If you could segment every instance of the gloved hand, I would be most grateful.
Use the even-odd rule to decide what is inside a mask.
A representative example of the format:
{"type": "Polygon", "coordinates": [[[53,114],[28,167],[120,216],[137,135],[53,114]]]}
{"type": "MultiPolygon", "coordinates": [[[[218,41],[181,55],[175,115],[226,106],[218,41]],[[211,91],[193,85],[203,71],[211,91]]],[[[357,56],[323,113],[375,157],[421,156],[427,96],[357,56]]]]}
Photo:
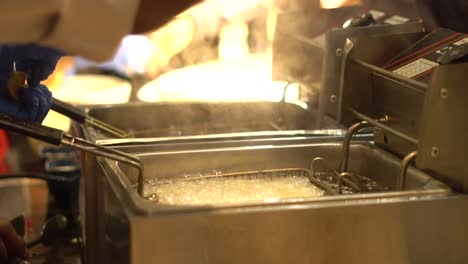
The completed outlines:
{"type": "Polygon", "coordinates": [[[52,94],[45,85],[40,84],[36,87],[20,88],[19,91],[19,102],[15,101],[8,93],[8,89],[6,87],[6,82],[0,79],[0,113],[8,115],[23,121],[31,121],[37,123],[41,123],[46,116],[52,105],[52,94]]]}
{"type": "MultiPolygon", "coordinates": [[[[63,53],[55,49],[44,47],[34,44],[28,44],[26,45],[9,45],[5,46],[11,65],[16,61],[16,70],[26,73],[28,77],[27,81],[30,87],[35,87],[42,81],[48,78],[48,77],[54,70],[58,61],[63,54],[63,53]]],[[[4,58],[0,53],[0,59],[4,58]]]]}
{"type": "Polygon", "coordinates": [[[40,84],[41,81],[46,79],[54,70],[57,62],[63,54],[55,49],[43,47],[33,44],[25,45],[6,45],[0,46],[0,113],[6,114],[14,117],[19,120],[30,121],[40,123],[46,116],[51,106],[52,99],[52,95],[46,86],[40,84]],[[7,83],[13,71],[13,66],[14,62],[16,66],[16,70],[26,73],[29,87],[19,89],[19,103],[12,99],[8,92],[7,83]]]}

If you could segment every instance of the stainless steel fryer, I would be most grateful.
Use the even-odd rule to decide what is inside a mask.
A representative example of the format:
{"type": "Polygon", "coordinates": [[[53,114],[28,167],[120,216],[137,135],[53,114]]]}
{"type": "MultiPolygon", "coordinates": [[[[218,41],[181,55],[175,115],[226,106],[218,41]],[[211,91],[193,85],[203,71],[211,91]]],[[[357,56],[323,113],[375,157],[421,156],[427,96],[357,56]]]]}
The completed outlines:
{"type": "MultiPolygon", "coordinates": [[[[167,206],[141,198],[135,190],[136,176],[129,167],[106,159],[100,160],[105,177],[100,177],[104,192],[101,208],[103,221],[101,234],[103,263],[135,263],[150,262],[183,263],[189,259],[191,263],[244,263],[253,260],[271,263],[283,263],[291,259],[290,253],[294,252],[298,263],[307,263],[315,257],[326,259],[326,254],[320,253],[320,240],[341,241],[334,246],[327,242],[327,246],[342,253],[327,258],[337,261],[353,255],[352,251],[343,252],[339,245],[349,244],[359,254],[366,255],[371,260],[383,263],[390,263],[378,256],[372,257],[372,250],[383,250],[383,246],[389,246],[383,238],[389,235],[395,238],[408,235],[406,223],[391,215],[397,207],[405,211],[430,201],[453,199],[453,194],[448,186],[411,167],[407,174],[405,191],[395,191],[396,178],[400,168],[400,160],[368,143],[352,145],[349,166],[350,171],[369,177],[388,188],[385,192],[284,200],[276,202],[258,202],[243,204],[195,206],[167,206]],[[363,237],[358,234],[365,232],[376,215],[370,216],[370,209],[379,211],[389,219],[382,220],[391,230],[363,237]],[[359,247],[359,243],[367,243],[371,237],[383,241],[378,244],[359,247]],[[292,239],[292,234],[298,235],[301,229],[312,234],[292,239]],[[285,231],[292,226],[298,231],[291,233],[285,231]],[[278,254],[285,249],[291,250],[288,254],[278,254]],[[325,236],[322,230],[333,229],[325,236]],[[354,230],[349,231],[338,225],[343,225],[354,230]],[[315,231],[321,236],[312,236],[315,231]],[[316,251],[309,248],[314,244],[316,251]]],[[[338,167],[341,160],[342,144],[337,142],[275,146],[237,147],[215,149],[204,149],[188,151],[150,152],[137,155],[145,165],[147,178],[173,177],[195,172],[208,173],[214,170],[227,173],[285,168],[308,168],[313,157],[322,156],[338,167]]],[[[404,248],[395,248],[395,259],[401,258],[404,248]]],[[[442,231],[429,230],[429,236],[440,236],[442,231]]],[[[439,251],[427,253],[432,257],[439,257],[439,251]]],[[[422,220],[429,215],[427,211],[417,217],[422,220]]],[[[421,249],[422,245],[414,244],[412,249],[421,249]]],[[[444,220],[439,216],[434,219],[434,223],[444,220]]],[[[354,257],[349,259],[349,263],[358,263],[354,257]]],[[[451,231],[450,234],[457,238],[461,235],[451,231]]],[[[370,226],[380,226],[379,222],[370,226]]]]}
{"type": "MultiPolygon", "coordinates": [[[[276,138],[280,141],[301,138],[313,138],[317,136],[338,136],[342,134],[341,130],[331,131],[310,131],[315,127],[316,119],[314,111],[303,108],[297,105],[283,102],[276,103],[270,102],[213,103],[132,103],[119,105],[91,106],[86,109],[87,115],[118,127],[126,131],[134,131],[134,137],[122,139],[111,137],[90,126],[74,123],[75,131],[84,138],[108,146],[154,144],[162,148],[183,149],[188,149],[219,144],[229,146],[242,144],[253,145],[255,141],[270,140],[276,138]],[[235,135],[231,132],[241,132],[235,135]]],[[[84,180],[82,185],[80,205],[89,261],[93,263],[94,256],[100,251],[96,249],[97,240],[94,235],[98,233],[99,212],[97,208],[102,190],[97,181],[96,173],[99,169],[94,156],[85,154],[83,161],[84,180]]]]}
{"type": "Polygon", "coordinates": [[[378,64],[394,60],[393,55],[413,52],[415,40],[424,49],[446,35],[455,34],[454,41],[468,37],[451,32],[411,33],[414,27],[404,32],[391,30],[392,26],[378,27],[370,29],[353,29],[350,34],[344,30],[330,31],[328,41],[335,34],[340,35],[339,42],[328,46],[325,78],[319,118],[334,120],[350,128],[344,138],[333,144],[328,143],[233,147],[185,151],[145,152],[137,153],[147,168],[147,177],[175,177],[189,173],[209,173],[213,170],[229,173],[290,168],[308,168],[313,159],[320,157],[339,173],[368,176],[388,189],[381,192],[337,195],[314,198],[287,199],[273,202],[268,201],[237,204],[215,204],[200,206],[174,206],[159,204],[138,196],[134,188],[136,176],[124,165],[100,158],[103,175],[101,179],[103,195],[99,205],[103,213],[98,239],[103,258],[97,257],[99,261],[131,263],[157,262],[170,263],[392,263],[463,263],[467,259],[468,213],[464,209],[468,204],[466,193],[466,140],[463,123],[453,116],[463,116],[467,109],[460,99],[467,98],[466,89],[459,85],[467,74],[467,67],[463,64],[450,65],[431,69],[432,78],[416,80],[385,68],[378,64]],[[375,130],[375,142],[347,145],[356,132],[370,127],[375,130]],[[381,48],[384,42],[391,46],[392,54],[381,48]],[[438,123],[442,124],[450,130],[439,130],[438,123]],[[416,168],[409,166],[416,157],[416,168]]]}
{"type": "MultiPolygon", "coordinates": [[[[420,55],[430,51],[432,60],[445,45],[453,46],[468,36],[459,33],[446,31],[424,32],[420,22],[401,25],[379,25],[368,27],[332,30],[325,35],[324,72],[321,86],[318,118],[322,125],[331,123],[349,128],[345,137],[333,142],[305,142],[295,141],[290,144],[251,144],[244,146],[240,143],[206,147],[202,141],[188,148],[178,146],[164,150],[140,149],[129,146],[124,150],[139,156],[147,168],[145,177],[175,177],[193,172],[207,174],[213,170],[229,173],[309,167],[312,160],[321,157],[327,164],[328,170],[335,170],[338,174],[365,175],[387,188],[382,192],[336,195],[314,198],[305,198],[233,204],[220,204],[197,206],[169,206],[142,198],[135,190],[136,176],[127,166],[105,159],[99,159],[99,167],[94,167],[99,194],[95,207],[96,221],[92,263],[343,263],[464,263],[468,257],[466,249],[468,233],[467,195],[466,142],[463,117],[468,111],[463,101],[468,95],[461,85],[467,73],[467,65],[457,64],[424,70],[413,76],[401,74],[398,68],[385,67],[386,63],[404,62],[401,67],[410,65],[420,55]],[[363,128],[371,127],[375,133],[374,141],[347,146],[354,134],[363,128]],[[451,42],[442,41],[446,36],[454,36],[451,42]],[[416,157],[416,168],[411,166],[416,157]]],[[[268,117],[260,115],[260,124],[269,124],[268,128],[245,125],[221,114],[221,120],[257,131],[273,129],[268,117]]],[[[199,118],[213,129],[204,129],[205,125],[193,127],[201,133],[218,133],[217,119],[207,118],[206,113],[199,118]]],[[[288,80],[307,85],[311,82],[306,77],[316,69],[301,68],[299,74],[288,80]]],[[[172,135],[185,135],[185,123],[176,119],[179,125],[163,132],[172,135]]],[[[292,36],[309,45],[306,27],[298,27],[292,36]]],[[[301,58],[307,62],[310,58],[302,49],[291,49],[301,58]]],[[[174,112],[159,111],[170,116],[174,112]]],[[[294,115],[285,119],[296,120],[294,115]]],[[[164,118],[157,120],[164,124],[164,118]]]]}
{"type": "MultiPolygon", "coordinates": [[[[161,152],[206,149],[213,149],[231,147],[243,147],[265,145],[263,146],[274,145],[307,144],[333,142],[341,141],[344,132],[340,130],[325,130],[323,131],[311,131],[307,132],[293,131],[286,131],[279,133],[253,133],[227,134],[215,136],[174,137],[145,140],[134,139],[128,142],[126,138],[122,141],[112,139],[108,141],[106,140],[98,140],[99,143],[118,150],[131,153],[161,152]]],[[[83,173],[83,179],[80,192],[80,212],[87,253],[87,259],[92,263],[99,263],[96,257],[101,251],[102,239],[96,238],[104,228],[102,202],[105,192],[100,167],[96,162],[96,156],[84,154],[82,167],[83,173]]],[[[367,141],[372,138],[369,134],[357,135],[355,140],[367,141]]]]}

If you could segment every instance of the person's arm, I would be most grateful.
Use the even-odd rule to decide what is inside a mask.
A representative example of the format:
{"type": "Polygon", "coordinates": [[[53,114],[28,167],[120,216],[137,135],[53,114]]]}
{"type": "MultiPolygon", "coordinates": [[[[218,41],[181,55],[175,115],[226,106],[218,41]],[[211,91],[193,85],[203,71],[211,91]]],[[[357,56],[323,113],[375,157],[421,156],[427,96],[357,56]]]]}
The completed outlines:
{"type": "MultiPolygon", "coordinates": [[[[50,45],[73,55],[77,54],[92,59],[99,61],[109,59],[116,51],[122,38],[131,31],[139,2],[138,0],[120,0],[116,1],[102,0],[55,0],[55,2],[62,2],[58,12],[53,19],[52,25],[50,29],[40,41],[41,44],[50,45]]],[[[38,5],[44,5],[42,2],[38,5]]]]}
{"type": "Polygon", "coordinates": [[[0,43],[37,43],[56,48],[62,50],[71,55],[80,55],[96,61],[103,61],[112,57],[118,47],[121,40],[124,36],[133,32],[140,33],[159,27],[184,10],[200,0],[179,0],[175,1],[147,0],[120,0],[116,1],[102,0],[15,0],[13,1],[0,1],[0,43]]]}
{"type": "Polygon", "coordinates": [[[103,60],[111,57],[120,42],[121,38],[132,30],[133,22],[139,4],[139,0],[121,0],[117,1],[99,0],[16,0],[14,1],[0,1],[0,43],[37,43],[57,48],[69,54],[79,54],[97,60],[103,60]]]}

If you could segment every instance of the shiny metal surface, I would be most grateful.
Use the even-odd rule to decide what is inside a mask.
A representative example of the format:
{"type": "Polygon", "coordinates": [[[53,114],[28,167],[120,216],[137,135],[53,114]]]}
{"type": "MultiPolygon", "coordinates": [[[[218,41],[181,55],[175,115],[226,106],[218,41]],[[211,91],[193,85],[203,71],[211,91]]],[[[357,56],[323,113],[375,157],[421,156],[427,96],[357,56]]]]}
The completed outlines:
{"type": "MultiPolygon", "coordinates": [[[[273,145],[308,144],[334,142],[341,141],[342,137],[343,131],[339,130],[331,131],[315,131],[312,133],[291,133],[283,131],[280,136],[271,136],[271,133],[257,137],[259,135],[247,133],[242,136],[233,136],[225,135],[222,137],[208,138],[204,136],[197,136],[186,138],[177,138],[175,137],[150,140],[137,140],[128,144],[120,141],[114,142],[112,138],[106,142],[97,141],[101,144],[115,147],[116,149],[130,153],[145,153],[176,151],[200,149],[209,149],[244,146],[273,145]]],[[[103,243],[102,233],[104,229],[103,216],[103,198],[105,191],[102,181],[102,177],[99,166],[96,161],[96,157],[85,152],[82,165],[83,175],[80,193],[80,213],[82,217],[83,232],[85,236],[86,249],[87,258],[90,263],[99,263],[99,255],[102,251],[101,247],[103,243]]],[[[367,141],[372,139],[371,135],[366,134],[354,136],[354,140],[367,141]]]]}
{"type": "Polygon", "coordinates": [[[407,78],[399,75],[393,72],[389,71],[377,66],[370,64],[358,59],[354,59],[353,62],[360,66],[370,70],[370,71],[383,77],[391,79],[403,84],[420,89],[421,90],[426,90],[428,89],[428,85],[424,83],[407,78]]]}
{"type": "Polygon", "coordinates": [[[347,172],[348,170],[348,165],[350,146],[352,137],[356,134],[362,129],[371,127],[371,125],[364,121],[355,124],[349,127],[346,133],[343,141],[342,152],[342,159],[339,170],[340,173],[347,172]]]}
{"type": "MultiPolygon", "coordinates": [[[[191,213],[166,216],[134,217],[129,222],[130,227],[124,231],[129,233],[131,244],[128,263],[153,263],[157,261],[163,263],[279,263],[346,263],[353,264],[372,263],[391,264],[398,263],[453,264],[464,263],[468,256],[466,249],[468,233],[466,222],[468,215],[467,210],[459,210],[468,206],[468,199],[465,195],[464,196],[444,197],[370,199],[350,202],[336,202],[300,205],[271,208],[251,208],[242,210],[234,208],[213,213],[191,213]]],[[[122,253],[109,257],[112,263],[122,263],[122,253]]],[[[115,226],[114,232],[122,232],[121,227],[115,226]]]]}
{"type": "MultiPolygon", "coordinates": [[[[388,192],[287,200],[278,202],[192,207],[163,206],[143,199],[136,192],[137,173],[127,166],[99,158],[102,177],[95,177],[97,194],[95,207],[97,263],[364,263],[463,263],[468,257],[466,249],[468,233],[467,195],[452,193],[447,185],[414,168],[409,168],[405,182],[396,182],[402,165],[399,159],[370,144],[354,145],[350,148],[349,172],[367,176],[388,187],[388,192]],[[401,183],[406,191],[395,191],[401,183]]],[[[237,109],[233,113],[217,112],[213,115],[200,112],[199,118],[209,116],[210,121],[186,115],[196,125],[188,126],[170,111],[161,110],[165,117],[160,120],[158,115],[142,116],[141,107],[133,117],[123,116],[124,111],[115,112],[111,118],[118,122],[129,120],[129,127],[135,128],[134,122],[148,126],[136,132],[143,137],[168,137],[163,142],[153,138],[159,146],[152,150],[146,146],[130,146],[120,147],[139,155],[146,166],[146,178],[178,176],[193,172],[208,173],[214,170],[227,174],[243,171],[277,169],[290,167],[307,168],[314,157],[321,156],[331,161],[333,168],[339,168],[341,160],[341,143],[288,144],[276,145],[278,139],[252,138],[244,137],[244,146],[221,135],[215,145],[206,144],[214,138],[201,137],[199,143],[188,137],[180,141],[179,136],[230,132],[284,129],[276,123],[279,119],[286,130],[295,129],[305,123],[293,114],[282,121],[274,115],[249,116],[247,112],[237,109]],[[300,120],[291,126],[289,120],[300,120]],[[162,126],[148,128],[154,123],[162,126]],[[244,115],[240,119],[232,113],[244,115]]],[[[369,121],[387,114],[393,119],[389,128],[408,137],[412,143],[405,146],[387,134],[377,138],[382,145],[405,154],[415,149],[419,139],[419,129],[422,113],[422,99],[427,87],[396,77],[384,71],[369,69],[368,59],[355,61],[357,51],[350,60],[345,77],[353,76],[349,89],[341,95],[348,107],[344,108],[346,123],[354,122],[355,116],[350,109],[360,111],[369,121]]],[[[447,161],[453,157],[444,146],[454,144],[454,138],[439,141],[428,134],[427,139],[434,144],[424,144],[426,168],[438,170],[454,164],[447,161]],[[439,161],[431,165],[430,159],[439,161]],[[437,160],[443,154],[443,159],[437,160]]],[[[331,103],[322,108],[325,113],[333,117],[338,114],[330,90],[326,89],[322,96],[331,103]]],[[[464,180],[468,172],[457,166],[456,181],[464,180]]],[[[456,147],[458,162],[466,156],[462,144],[456,147]]],[[[336,81],[336,74],[328,73],[329,85],[336,81]]],[[[451,130],[464,131],[463,127],[449,123],[451,130]]],[[[89,138],[99,139],[99,135],[87,129],[89,138]]],[[[463,114],[466,109],[459,104],[455,110],[463,114]]],[[[453,178],[444,175],[440,178],[450,183],[453,178]]],[[[334,58],[334,67],[341,66],[339,58],[334,58]]],[[[126,142],[109,141],[108,144],[121,144],[126,142]]],[[[438,127],[428,121],[434,132],[438,127]]],[[[370,42],[363,41],[361,46],[366,47],[370,42]]],[[[405,29],[413,33],[414,27],[405,29]]],[[[340,36],[343,43],[347,36],[340,36]]],[[[141,144],[144,140],[130,143],[141,144]]]]}
{"type": "Polygon", "coordinates": [[[350,36],[344,47],[343,55],[339,58],[341,67],[337,67],[337,57],[327,57],[328,63],[335,65],[325,76],[324,84],[331,84],[325,87],[325,94],[334,93],[338,97],[334,104],[325,98],[321,99],[323,113],[335,119],[345,126],[364,120],[371,122],[383,116],[389,116],[390,123],[383,125],[374,121],[373,125],[380,128],[376,131],[375,141],[381,147],[398,154],[402,157],[408,153],[416,150],[417,145],[424,98],[428,85],[422,82],[402,77],[380,67],[393,57],[425,37],[428,33],[416,32],[412,33],[408,32],[392,32],[388,34],[360,35],[350,36]],[[340,75],[339,81],[333,80],[327,82],[327,78],[333,78],[340,75]]]}
{"type": "MultiPolygon", "coordinates": [[[[187,150],[136,154],[145,166],[144,179],[175,177],[186,175],[199,174],[203,175],[211,174],[215,171],[223,174],[232,173],[290,168],[300,168],[309,169],[313,159],[320,156],[325,159],[332,168],[339,168],[342,156],[342,143],[317,143],[313,144],[275,146],[267,145],[261,145],[246,147],[227,147],[223,148],[187,150]]],[[[401,161],[389,154],[374,147],[370,144],[352,144],[349,159],[349,172],[370,178],[394,191],[396,180],[398,175],[401,161]]],[[[431,185],[440,182],[423,173],[410,169],[406,184],[408,190],[423,189],[425,184],[431,185]]],[[[115,162],[108,162],[119,177],[131,184],[137,183],[138,174],[136,170],[126,165],[115,162]]]]}
{"type": "Polygon", "coordinates": [[[468,91],[466,88],[466,79],[468,75],[468,64],[458,64],[441,66],[435,69],[431,85],[426,95],[421,119],[420,142],[418,149],[418,157],[416,162],[418,167],[432,171],[442,180],[456,189],[465,193],[468,193],[468,164],[466,159],[468,152],[468,138],[466,134],[467,127],[466,116],[468,112],[468,91]]]}
{"type": "Polygon", "coordinates": [[[383,124],[373,119],[366,116],[351,108],[347,109],[352,113],[358,118],[362,120],[364,120],[376,128],[380,129],[383,132],[389,135],[392,135],[411,144],[416,145],[418,144],[418,140],[407,135],[397,130],[392,128],[385,124],[383,124]]]}
{"type": "Polygon", "coordinates": [[[399,176],[398,175],[396,186],[397,186],[397,190],[399,190],[401,191],[405,189],[406,173],[411,162],[412,162],[416,159],[417,155],[417,151],[409,153],[407,156],[406,155],[403,159],[401,164],[399,176]]]}
{"type": "Polygon", "coordinates": [[[112,136],[120,138],[126,138],[133,137],[133,134],[109,125],[99,120],[89,117],[85,120],[85,125],[88,126],[94,127],[112,135],[112,136]]]}
{"type": "MultiPolygon", "coordinates": [[[[179,137],[184,136],[244,132],[290,130],[309,130],[315,128],[315,113],[294,104],[282,102],[246,102],[232,103],[224,102],[221,103],[135,103],[107,106],[97,106],[88,109],[88,114],[95,118],[133,133],[135,138],[179,137]]],[[[86,138],[94,140],[105,137],[92,127],[84,127],[84,133],[86,138]]]]}
{"type": "Polygon", "coordinates": [[[285,141],[293,140],[319,137],[323,138],[330,137],[339,137],[345,134],[345,131],[341,129],[326,129],[322,130],[298,130],[276,131],[241,132],[235,133],[211,134],[204,135],[186,136],[159,137],[143,138],[139,138],[117,139],[113,138],[109,139],[99,139],[95,141],[102,145],[112,146],[139,145],[169,144],[190,144],[204,142],[211,142],[244,141],[242,142],[251,141],[260,141],[264,140],[268,141],[275,140],[287,140],[285,141]]]}
{"type": "MultiPolygon", "coordinates": [[[[340,90],[340,85],[341,79],[336,77],[341,75],[343,62],[346,56],[337,56],[336,49],[343,49],[347,40],[356,38],[363,39],[372,39],[373,43],[367,43],[359,44],[358,49],[360,49],[359,54],[354,57],[361,58],[365,57],[369,61],[374,61],[377,59],[382,59],[382,56],[391,56],[403,46],[406,48],[408,44],[408,40],[412,40],[412,35],[420,35],[416,32],[423,32],[423,25],[420,21],[406,24],[351,28],[343,29],[334,29],[327,32],[326,37],[326,46],[324,54],[324,69],[321,86],[319,118],[323,119],[328,116],[336,120],[340,115],[340,109],[341,105],[335,100],[329,100],[333,96],[335,97],[344,96],[340,90]],[[384,39],[384,42],[376,43],[375,39],[380,40],[384,39]],[[385,45],[385,49],[381,48],[385,45]],[[375,54],[381,55],[377,57],[375,54]]],[[[355,75],[352,83],[346,79],[347,84],[352,85],[371,85],[364,79],[358,77],[362,75],[355,75]]],[[[355,91],[351,98],[366,94],[355,91]]]]}
{"type": "MultiPolygon", "coordinates": [[[[466,226],[453,231],[453,225],[468,217],[468,213],[457,209],[468,204],[466,197],[454,195],[444,184],[413,168],[408,170],[407,191],[320,197],[320,198],[286,200],[279,202],[236,205],[192,207],[162,206],[143,199],[138,196],[133,186],[136,174],[127,166],[103,159],[99,159],[105,176],[101,178],[103,187],[103,204],[104,239],[100,241],[105,257],[100,263],[289,263],[412,263],[442,258],[447,254],[455,261],[467,256],[461,244],[450,245],[439,242],[451,239],[462,241],[467,233],[466,226]],[[433,240],[421,244],[421,231],[433,240]],[[431,248],[431,252],[424,252],[425,247],[431,248]],[[447,219],[440,214],[451,215],[447,219]]],[[[180,175],[189,172],[203,172],[215,169],[226,173],[247,170],[272,169],[288,167],[308,167],[315,156],[323,156],[338,168],[341,157],[341,143],[317,143],[280,146],[236,147],[187,151],[153,152],[139,155],[146,167],[147,177],[163,177],[180,175]]],[[[349,167],[350,171],[370,177],[393,190],[401,161],[369,144],[352,144],[349,167]]]]}
{"type": "Polygon", "coordinates": [[[143,166],[141,162],[138,157],[128,154],[124,152],[83,139],[64,134],[64,138],[60,144],[97,156],[103,157],[121,162],[130,165],[138,170],[138,188],[140,195],[142,195],[143,181],[143,166]]]}
{"type": "MultiPolygon", "coordinates": [[[[104,138],[97,129],[87,126],[81,126],[78,132],[85,138],[109,146],[132,145],[140,146],[147,144],[144,151],[173,150],[230,146],[265,144],[285,144],[290,141],[307,140],[318,136],[322,140],[329,141],[330,136],[336,138],[342,135],[342,130],[324,131],[308,131],[314,128],[314,113],[295,105],[287,103],[249,102],[245,103],[155,103],[151,104],[139,103],[90,107],[86,110],[90,116],[116,126],[126,131],[133,130],[136,138],[126,139],[104,138]],[[287,131],[278,131],[278,128],[282,129],[287,131]]],[[[103,191],[97,175],[98,167],[94,156],[85,154],[83,168],[84,174],[81,194],[81,214],[84,222],[83,226],[86,237],[88,259],[95,264],[100,251],[98,243],[98,234],[101,229],[100,212],[100,207],[103,191]]]]}
{"type": "Polygon", "coordinates": [[[338,194],[343,194],[342,187],[343,189],[343,180],[345,177],[352,178],[353,178],[353,174],[352,174],[348,172],[341,172],[339,176],[337,186],[338,184],[338,194]]]}
{"type": "MultiPolygon", "coordinates": [[[[435,176],[459,191],[467,192],[468,180],[468,167],[465,160],[468,143],[464,134],[466,128],[464,120],[458,118],[465,115],[468,110],[465,102],[468,96],[462,84],[466,82],[466,76],[468,72],[468,64],[461,64],[445,65],[437,67],[426,78],[412,79],[396,74],[388,69],[383,69],[381,57],[388,58],[387,46],[373,47],[386,39],[407,38],[407,42],[400,42],[400,48],[411,47],[412,43],[411,39],[421,34],[399,34],[387,36],[361,36],[357,38],[351,38],[348,42],[342,60],[340,91],[338,101],[339,114],[337,120],[344,125],[349,125],[355,122],[366,121],[377,129],[375,141],[379,146],[403,157],[414,151],[418,152],[417,164],[419,168],[433,172],[435,176]],[[374,120],[382,116],[388,116],[390,121],[385,125],[374,120]]],[[[437,30],[421,38],[421,42],[433,35],[442,34],[437,30]]],[[[429,41],[424,45],[437,45],[429,41]]]]}
{"type": "MultiPolygon", "coordinates": [[[[311,167],[311,173],[314,177],[312,178],[320,178],[321,174],[330,177],[334,178],[338,178],[336,181],[337,189],[335,194],[341,194],[342,183],[345,182],[350,188],[354,193],[359,193],[363,191],[361,187],[360,181],[357,175],[351,174],[346,172],[344,173],[339,173],[338,170],[333,169],[322,157],[318,157],[312,160],[311,167]],[[317,169],[317,164],[321,164],[323,170],[317,169]],[[352,178],[350,179],[347,178],[352,178]]],[[[324,185],[323,183],[319,185],[324,185]]],[[[332,191],[334,190],[329,190],[332,191]]]]}

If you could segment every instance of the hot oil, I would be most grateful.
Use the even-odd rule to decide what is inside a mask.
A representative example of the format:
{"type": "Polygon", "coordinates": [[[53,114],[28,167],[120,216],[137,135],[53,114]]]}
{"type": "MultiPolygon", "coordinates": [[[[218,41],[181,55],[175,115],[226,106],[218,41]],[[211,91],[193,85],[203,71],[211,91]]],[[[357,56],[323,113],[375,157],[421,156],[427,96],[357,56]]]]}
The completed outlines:
{"type": "Polygon", "coordinates": [[[250,202],[273,202],[281,199],[302,198],[307,198],[323,196],[325,192],[309,182],[308,177],[292,175],[278,177],[271,177],[267,178],[263,177],[256,178],[236,177],[213,177],[160,183],[156,181],[149,182],[145,187],[145,192],[157,195],[159,199],[158,203],[172,205],[234,204],[250,202]]]}

